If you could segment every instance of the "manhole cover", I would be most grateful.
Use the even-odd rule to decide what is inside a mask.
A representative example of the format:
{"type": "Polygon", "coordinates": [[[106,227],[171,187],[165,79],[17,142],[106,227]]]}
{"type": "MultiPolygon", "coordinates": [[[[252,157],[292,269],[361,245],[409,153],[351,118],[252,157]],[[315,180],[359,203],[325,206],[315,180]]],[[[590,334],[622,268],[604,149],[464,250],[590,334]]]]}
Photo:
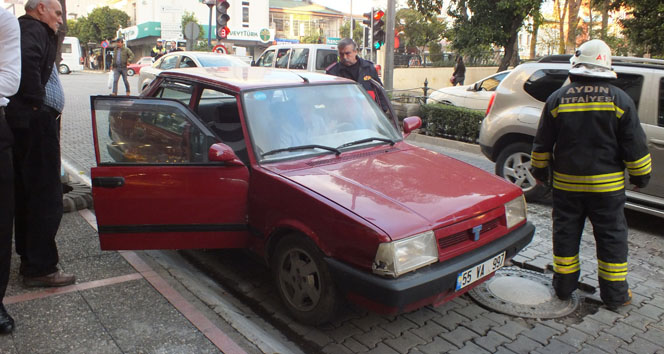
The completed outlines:
{"type": "Polygon", "coordinates": [[[565,316],[575,311],[579,303],[579,297],[574,293],[570,300],[564,301],[558,299],[552,286],[551,277],[544,274],[515,267],[506,267],[498,270],[492,278],[469,291],[469,295],[479,303],[498,312],[510,315],[529,318],[556,318],[565,316]]]}

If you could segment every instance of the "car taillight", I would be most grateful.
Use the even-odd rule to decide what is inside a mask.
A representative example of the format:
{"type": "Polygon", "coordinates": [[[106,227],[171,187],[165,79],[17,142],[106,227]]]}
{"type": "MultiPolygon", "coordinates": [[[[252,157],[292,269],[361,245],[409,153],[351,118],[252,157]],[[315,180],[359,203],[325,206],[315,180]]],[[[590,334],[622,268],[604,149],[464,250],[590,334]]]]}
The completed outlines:
{"type": "Polygon", "coordinates": [[[496,96],[496,92],[493,92],[491,96],[489,101],[487,109],[485,113],[485,116],[488,116],[489,113],[492,108],[496,96]]]}

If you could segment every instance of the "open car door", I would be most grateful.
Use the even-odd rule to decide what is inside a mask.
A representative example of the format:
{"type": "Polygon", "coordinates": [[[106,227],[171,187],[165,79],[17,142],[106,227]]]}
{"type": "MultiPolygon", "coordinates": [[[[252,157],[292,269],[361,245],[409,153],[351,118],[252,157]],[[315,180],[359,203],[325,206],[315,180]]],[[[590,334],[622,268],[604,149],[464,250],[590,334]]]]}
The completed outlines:
{"type": "Polygon", "coordinates": [[[247,213],[248,169],[235,157],[230,149],[221,144],[186,106],[175,100],[149,98],[93,96],[91,100],[94,142],[97,166],[91,170],[93,196],[99,231],[101,248],[106,250],[133,249],[237,248],[245,247],[248,240],[246,217],[247,213]],[[227,158],[210,160],[210,156],[221,156],[220,150],[227,158]]]}
{"type": "Polygon", "coordinates": [[[391,104],[391,102],[384,88],[377,80],[371,79],[370,82],[375,93],[375,100],[379,107],[384,111],[386,115],[397,130],[397,131],[401,131],[399,125],[398,118],[391,104]]]}

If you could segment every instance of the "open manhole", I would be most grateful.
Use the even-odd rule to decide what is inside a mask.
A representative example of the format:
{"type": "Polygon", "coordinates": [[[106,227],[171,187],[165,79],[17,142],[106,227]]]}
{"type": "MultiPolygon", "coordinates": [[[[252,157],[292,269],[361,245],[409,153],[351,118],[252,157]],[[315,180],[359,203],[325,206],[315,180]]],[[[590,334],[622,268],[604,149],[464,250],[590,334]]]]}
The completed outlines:
{"type": "Polygon", "coordinates": [[[492,278],[472,289],[468,294],[476,301],[482,305],[495,311],[510,315],[528,318],[559,318],[570,314],[575,311],[579,304],[579,297],[574,293],[570,300],[564,301],[558,299],[553,288],[551,277],[544,274],[515,267],[506,267],[498,270],[492,278]]]}

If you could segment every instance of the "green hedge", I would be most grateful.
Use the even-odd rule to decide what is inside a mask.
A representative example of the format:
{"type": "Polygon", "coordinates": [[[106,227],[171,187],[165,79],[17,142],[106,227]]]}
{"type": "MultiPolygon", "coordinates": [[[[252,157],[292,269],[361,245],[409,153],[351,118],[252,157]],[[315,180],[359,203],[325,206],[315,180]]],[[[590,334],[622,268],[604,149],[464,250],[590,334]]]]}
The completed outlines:
{"type": "Polygon", "coordinates": [[[441,137],[467,142],[476,143],[479,136],[480,125],[485,113],[480,111],[448,105],[440,104],[426,104],[421,107],[422,129],[426,135],[441,137]]]}

